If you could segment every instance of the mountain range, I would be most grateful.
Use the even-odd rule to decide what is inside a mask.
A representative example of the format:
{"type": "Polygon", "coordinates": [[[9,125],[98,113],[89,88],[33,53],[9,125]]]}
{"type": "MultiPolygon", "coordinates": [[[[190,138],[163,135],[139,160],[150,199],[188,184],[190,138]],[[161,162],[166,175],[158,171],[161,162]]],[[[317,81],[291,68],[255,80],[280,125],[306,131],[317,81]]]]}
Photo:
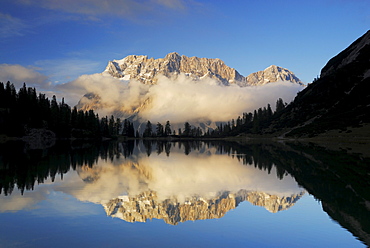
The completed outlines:
{"type": "Polygon", "coordinates": [[[290,208],[303,196],[304,192],[286,197],[281,197],[261,192],[249,191],[245,190],[241,190],[236,193],[224,192],[213,199],[205,199],[199,196],[188,197],[186,201],[182,203],[175,198],[169,199],[162,201],[158,200],[156,192],[144,192],[136,196],[132,196],[124,195],[110,200],[103,204],[105,210],[108,216],[116,217],[124,220],[128,222],[145,222],[154,219],[162,219],[168,224],[176,225],[180,222],[222,218],[228,211],[236,208],[242,201],[249,201],[252,205],[265,207],[270,213],[276,213],[290,208]]]}
{"type": "MultiPolygon", "coordinates": [[[[190,82],[209,83],[211,79],[212,84],[216,84],[222,86],[231,86],[235,85],[240,87],[257,86],[283,81],[287,81],[299,85],[304,86],[303,82],[289,70],[275,65],[270,66],[264,70],[253,73],[244,78],[237,70],[228,66],[220,59],[216,59],[180,56],[177,52],[167,54],[164,58],[153,59],[143,55],[130,55],[120,60],[109,61],[105,70],[100,74],[103,76],[118,79],[124,84],[134,80],[149,87],[157,84],[160,77],[164,77],[174,81],[181,76],[185,77],[190,82]]],[[[114,106],[104,103],[98,93],[92,91],[86,93],[80,100],[76,106],[79,109],[86,111],[90,110],[113,109],[114,115],[121,117],[134,119],[142,110],[150,108],[151,97],[142,97],[139,104],[129,109],[118,106],[114,106]]]]}
{"type": "MultiPolygon", "coordinates": [[[[119,218],[129,222],[144,222],[154,219],[161,219],[169,224],[176,225],[180,222],[221,218],[229,211],[237,208],[239,204],[246,201],[255,206],[264,207],[268,212],[275,213],[289,209],[304,195],[305,191],[294,184],[294,180],[289,177],[283,178],[275,177],[270,179],[270,173],[274,175],[274,169],[266,171],[233,162],[229,163],[224,161],[219,168],[216,162],[209,160],[209,156],[218,156],[216,151],[205,147],[200,150],[195,159],[189,158],[197,166],[193,167],[186,162],[185,168],[176,163],[168,167],[160,157],[161,164],[147,162],[146,157],[142,158],[138,155],[126,159],[113,165],[96,166],[92,167],[86,165],[76,169],[78,175],[85,184],[84,194],[80,200],[91,201],[102,205],[108,216],[119,218]],[[249,183],[254,180],[259,181],[257,186],[249,183]],[[216,169],[217,173],[212,177],[212,171],[216,169]],[[106,182],[114,182],[107,187],[106,182]],[[178,171],[182,171],[179,179],[178,171]],[[188,179],[192,185],[187,184],[188,179]],[[224,167],[225,163],[229,165],[224,167]]],[[[186,161],[190,156],[180,154],[173,151],[170,156],[181,157],[186,161]]]]}
{"type": "Polygon", "coordinates": [[[144,84],[156,84],[158,75],[163,75],[170,78],[182,73],[194,80],[198,80],[206,77],[214,79],[225,85],[237,84],[241,86],[260,85],[273,82],[282,81],[288,81],[303,85],[299,78],[296,77],[293,72],[278,66],[272,65],[264,70],[253,73],[246,77],[242,76],[238,71],[228,66],[220,59],[216,59],[181,56],[177,52],[167,54],[164,58],[155,59],[144,56],[130,55],[120,60],[109,61],[104,73],[120,79],[127,80],[135,79],[144,84]]]}

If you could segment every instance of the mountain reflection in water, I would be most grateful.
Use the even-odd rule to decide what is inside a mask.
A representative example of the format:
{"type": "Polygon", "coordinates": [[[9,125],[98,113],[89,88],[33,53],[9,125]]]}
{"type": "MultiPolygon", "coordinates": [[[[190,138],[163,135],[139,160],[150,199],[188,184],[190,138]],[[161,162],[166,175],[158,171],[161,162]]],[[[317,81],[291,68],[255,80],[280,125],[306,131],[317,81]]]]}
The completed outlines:
{"type": "MultiPolygon", "coordinates": [[[[108,215],[120,218],[130,222],[144,222],[152,218],[162,219],[169,224],[175,224],[189,220],[196,220],[220,218],[228,211],[235,208],[241,201],[248,201],[255,205],[262,206],[271,212],[275,212],[289,208],[304,194],[290,175],[276,177],[276,170],[271,164],[268,172],[255,167],[253,163],[243,163],[234,157],[223,155],[219,147],[209,146],[203,143],[180,143],[176,146],[172,146],[170,154],[168,149],[164,149],[160,147],[166,147],[170,144],[155,144],[137,146],[135,153],[128,157],[115,158],[114,161],[107,161],[98,160],[94,166],[82,166],[77,169],[78,174],[86,184],[70,193],[80,200],[98,203],[103,205],[108,215]],[[154,155],[148,152],[148,146],[157,151],[154,155]],[[168,151],[162,154],[163,150],[168,151]],[[189,152],[192,148],[193,152],[189,152]]],[[[118,151],[124,151],[124,147],[119,146],[118,151]]]]}
{"type": "Polygon", "coordinates": [[[99,162],[93,167],[84,166],[77,169],[80,177],[86,182],[84,189],[72,194],[79,199],[86,201],[92,201],[91,195],[93,195],[95,202],[103,205],[108,215],[121,218],[130,222],[138,221],[143,222],[151,218],[163,219],[166,223],[175,224],[189,220],[195,220],[220,218],[228,211],[237,207],[239,203],[246,200],[255,205],[262,206],[271,212],[275,212],[290,208],[303,194],[303,190],[299,188],[291,176],[286,176],[281,179],[277,178],[275,169],[271,167],[271,173],[269,174],[249,164],[247,166],[229,156],[225,156],[217,153],[217,149],[204,147],[186,156],[180,149],[173,148],[169,156],[163,154],[148,156],[144,152],[126,159],[117,159],[112,163],[103,163],[99,162]],[[106,188],[109,184],[109,190],[101,191],[96,189],[106,188]]]}
{"type": "Polygon", "coordinates": [[[0,168],[0,193],[8,196],[6,203],[0,205],[0,212],[15,211],[28,207],[25,201],[20,205],[20,196],[11,195],[16,186],[22,192],[33,189],[36,183],[41,184],[49,180],[54,181],[59,175],[63,179],[53,187],[80,200],[101,204],[109,216],[120,218],[129,222],[144,222],[150,219],[163,219],[166,223],[174,225],[184,221],[210,219],[223,217],[227,211],[236,208],[242,201],[249,201],[254,205],[261,206],[273,213],[290,208],[299,200],[306,190],[322,203],[323,209],[332,218],[369,246],[370,242],[370,222],[368,217],[370,212],[370,197],[369,158],[343,151],[330,151],[324,148],[312,145],[266,143],[242,144],[227,142],[175,142],[130,141],[126,142],[111,142],[94,145],[79,144],[73,146],[61,143],[47,150],[27,150],[22,144],[14,143],[1,147],[0,168]],[[77,176],[70,176],[70,171],[77,171],[77,176]],[[16,152],[20,156],[10,156],[16,152]]]}

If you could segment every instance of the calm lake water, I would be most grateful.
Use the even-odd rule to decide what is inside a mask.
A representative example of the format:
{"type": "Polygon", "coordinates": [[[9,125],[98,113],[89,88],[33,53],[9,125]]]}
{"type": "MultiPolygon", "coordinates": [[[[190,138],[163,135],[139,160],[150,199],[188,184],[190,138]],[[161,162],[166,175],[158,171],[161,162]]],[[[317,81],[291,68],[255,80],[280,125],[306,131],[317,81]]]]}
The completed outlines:
{"type": "Polygon", "coordinates": [[[0,146],[0,247],[365,247],[370,244],[370,160],[358,154],[350,154],[345,151],[332,151],[312,145],[261,143],[241,144],[228,142],[155,142],[131,141],[127,142],[110,142],[98,144],[75,144],[59,143],[48,149],[30,149],[22,143],[8,143],[0,146]]]}

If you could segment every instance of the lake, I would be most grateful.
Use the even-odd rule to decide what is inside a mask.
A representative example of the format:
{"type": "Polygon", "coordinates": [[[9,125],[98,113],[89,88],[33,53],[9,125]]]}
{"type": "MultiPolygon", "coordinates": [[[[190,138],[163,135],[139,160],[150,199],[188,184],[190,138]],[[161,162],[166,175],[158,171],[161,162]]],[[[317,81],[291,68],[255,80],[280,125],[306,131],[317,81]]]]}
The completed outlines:
{"type": "Polygon", "coordinates": [[[261,142],[245,143],[213,141],[189,141],[185,142],[147,141],[140,140],[123,142],[82,143],[59,142],[47,149],[32,149],[21,142],[12,142],[0,145],[0,247],[365,247],[370,245],[370,159],[349,149],[333,150],[311,144],[261,142]]]}

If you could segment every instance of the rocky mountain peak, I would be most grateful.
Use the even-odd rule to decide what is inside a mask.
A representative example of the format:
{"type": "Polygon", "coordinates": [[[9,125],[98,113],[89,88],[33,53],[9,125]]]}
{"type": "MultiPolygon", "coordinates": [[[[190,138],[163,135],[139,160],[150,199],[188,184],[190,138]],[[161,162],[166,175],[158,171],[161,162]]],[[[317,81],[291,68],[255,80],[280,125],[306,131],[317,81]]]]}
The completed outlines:
{"type": "Polygon", "coordinates": [[[282,81],[288,81],[302,85],[304,85],[300,80],[299,78],[294,75],[294,73],[289,70],[275,65],[268,66],[265,70],[256,72],[249,75],[246,79],[248,85],[262,85],[273,82],[282,81]]]}
{"type": "Polygon", "coordinates": [[[181,60],[181,56],[176,52],[174,52],[167,54],[165,57],[165,59],[169,60],[173,60],[177,61],[181,60]]]}

